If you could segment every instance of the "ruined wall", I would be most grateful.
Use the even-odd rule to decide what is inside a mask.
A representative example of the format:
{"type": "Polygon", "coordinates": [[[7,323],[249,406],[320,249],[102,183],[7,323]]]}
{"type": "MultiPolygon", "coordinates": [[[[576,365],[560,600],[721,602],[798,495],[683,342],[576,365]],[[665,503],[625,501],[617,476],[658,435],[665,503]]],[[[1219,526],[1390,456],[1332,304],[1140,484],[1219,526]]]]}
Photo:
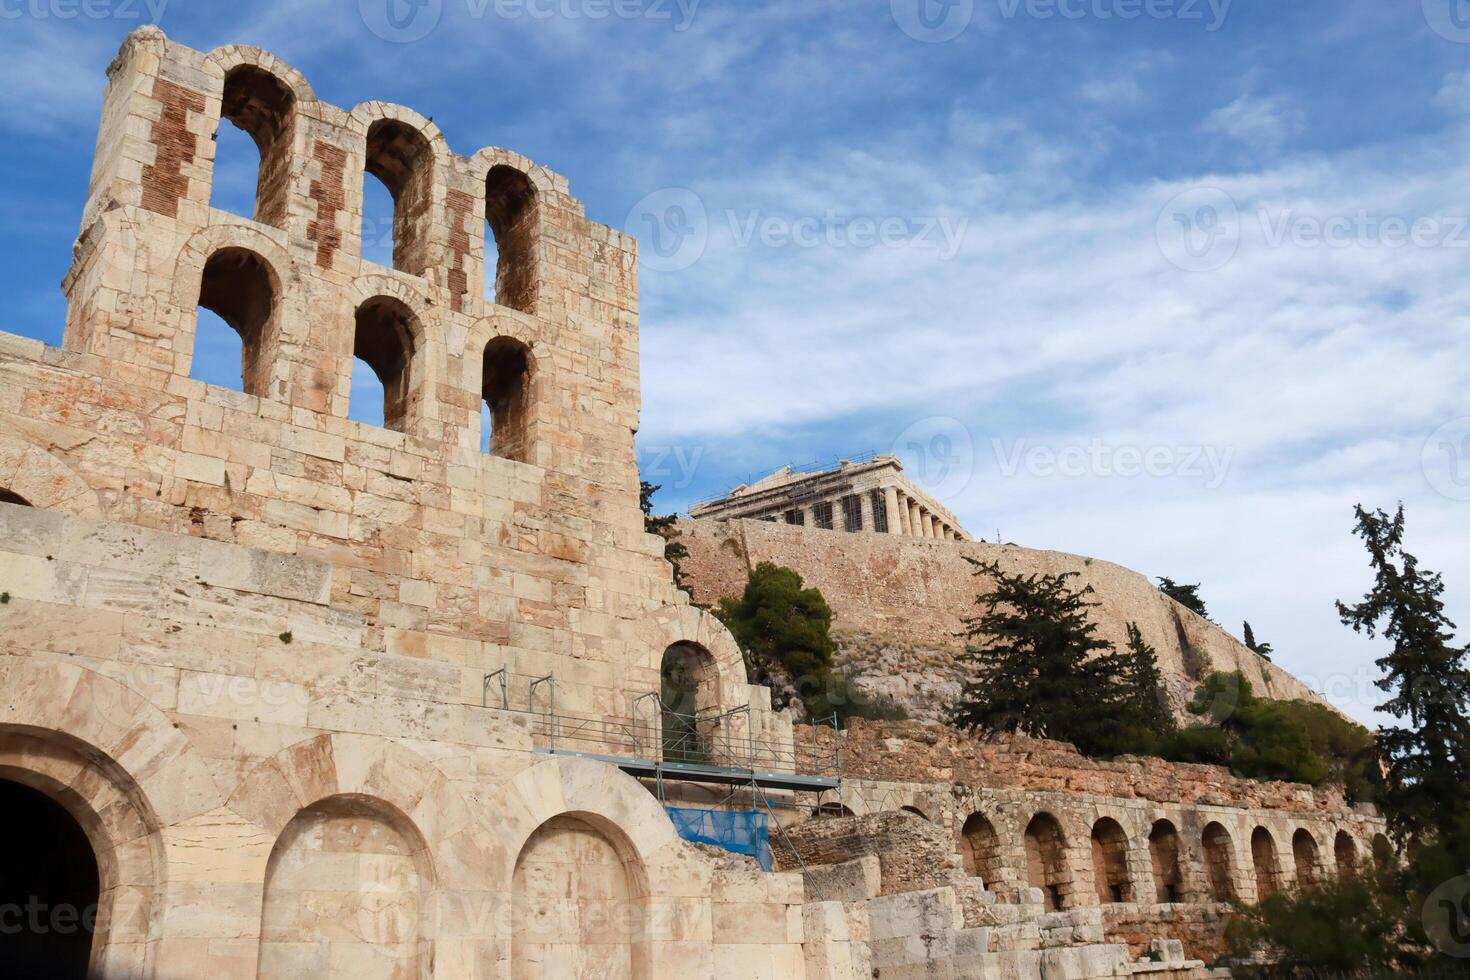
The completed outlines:
{"type": "Polygon", "coordinates": [[[867,533],[826,532],[753,521],[683,521],[677,526],[690,555],[680,563],[696,603],[712,605],[722,596],[741,594],[749,570],[764,560],[793,568],[822,592],[834,611],[834,627],[843,655],[865,689],[894,698],[916,718],[938,721],[960,688],[955,658],[964,649],[962,617],[974,615],[976,595],[986,588],[965,558],[997,562],[1013,574],[1078,572],[1077,585],[1094,587],[1100,635],[1121,648],[1126,644],[1126,623],[1136,622],[1147,641],[1155,647],[1172,702],[1181,711],[1198,681],[1212,671],[1241,671],[1260,695],[1275,699],[1321,699],[1289,673],[1255,655],[1225,631],[1166,598],[1144,576],[1109,562],[1067,554],[972,542],[925,541],[867,533]]]}

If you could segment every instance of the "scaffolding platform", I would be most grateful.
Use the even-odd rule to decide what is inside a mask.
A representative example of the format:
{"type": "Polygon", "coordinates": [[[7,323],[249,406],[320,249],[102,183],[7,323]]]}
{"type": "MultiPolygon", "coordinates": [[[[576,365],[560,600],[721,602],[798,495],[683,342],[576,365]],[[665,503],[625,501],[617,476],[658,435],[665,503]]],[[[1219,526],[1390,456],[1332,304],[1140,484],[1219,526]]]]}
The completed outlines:
{"type": "Polygon", "coordinates": [[[841,779],[835,776],[767,771],[734,767],[678,762],[669,762],[565,749],[537,748],[537,753],[585,758],[610,764],[635,777],[671,781],[733,786],[753,784],[763,789],[818,793],[839,788],[841,779]]]}

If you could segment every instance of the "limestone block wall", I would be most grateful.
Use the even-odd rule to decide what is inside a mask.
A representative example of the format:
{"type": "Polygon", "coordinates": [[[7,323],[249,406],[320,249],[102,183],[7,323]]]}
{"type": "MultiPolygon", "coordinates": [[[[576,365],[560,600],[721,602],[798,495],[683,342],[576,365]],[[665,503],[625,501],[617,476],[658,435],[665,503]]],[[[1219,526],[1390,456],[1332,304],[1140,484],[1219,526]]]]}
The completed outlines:
{"type": "Polygon", "coordinates": [[[955,659],[964,649],[962,618],[974,614],[976,596],[986,588],[965,558],[995,562],[1014,574],[1077,572],[1076,585],[1093,587],[1099,607],[1092,612],[1101,636],[1121,648],[1126,645],[1126,625],[1134,621],[1156,650],[1171,699],[1180,712],[1199,681],[1213,671],[1241,671],[1258,694],[1269,698],[1321,700],[1318,695],[1283,669],[1259,657],[1226,632],[1164,596],[1144,576],[1106,561],[1060,553],[973,542],[938,542],[870,533],[818,533],[811,529],[746,520],[708,521],[681,521],[680,540],[691,553],[680,564],[695,601],[710,606],[724,596],[741,594],[749,570],[765,560],[793,568],[822,592],[834,611],[834,629],[846,662],[866,690],[887,695],[906,707],[912,717],[938,722],[958,692],[961,678],[955,659]]]}

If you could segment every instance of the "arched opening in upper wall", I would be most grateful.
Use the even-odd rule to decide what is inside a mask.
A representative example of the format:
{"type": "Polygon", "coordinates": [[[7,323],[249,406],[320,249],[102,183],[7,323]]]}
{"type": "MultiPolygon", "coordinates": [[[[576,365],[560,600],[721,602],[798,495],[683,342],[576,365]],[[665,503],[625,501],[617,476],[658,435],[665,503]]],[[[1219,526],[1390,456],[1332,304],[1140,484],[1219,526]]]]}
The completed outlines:
{"type": "Polygon", "coordinates": [[[191,376],[206,383],[232,388],[260,397],[268,397],[273,329],[279,299],[278,278],[266,260],[252,250],[232,246],[216,250],[205,263],[200,283],[191,376]]]}
{"type": "Polygon", "coordinates": [[[968,817],[961,828],[962,856],[966,872],[971,876],[980,878],[988,891],[1000,877],[1001,858],[999,837],[992,823],[983,813],[975,812],[968,817]]]}
{"type": "Polygon", "coordinates": [[[365,171],[385,188],[391,201],[391,215],[370,213],[370,196],[365,187],[363,215],[363,255],[371,261],[377,260],[375,248],[387,249],[385,237],[391,235],[391,264],[394,269],[413,275],[423,275],[428,268],[433,188],[433,151],[429,139],[416,128],[400,120],[380,119],[369,126],[366,145],[365,171]]]}
{"type": "Polygon", "coordinates": [[[1202,837],[1204,862],[1211,896],[1216,902],[1234,901],[1237,895],[1233,882],[1234,865],[1232,840],[1227,830],[1219,822],[1212,822],[1205,827],[1202,837]]]}
{"type": "Polygon", "coordinates": [[[1170,820],[1160,820],[1155,822],[1149,836],[1149,846],[1151,863],[1154,880],[1156,901],[1161,904],[1170,904],[1182,901],[1182,877],[1179,858],[1180,842],[1177,830],[1170,820]]]}
{"type": "Polygon", "coordinates": [[[1046,910],[1050,913],[1071,908],[1070,884],[1071,876],[1065,860],[1066,850],[1065,840],[1060,825],[1054,817],[1046,813],[1039,813],[1033,817],[1025,830],[1024,841],[1027,864],[1027,881],[1030,886],[1042,890],[1046,910]]]}
{"type": "Polygon", "coordinates": [[[210,205],[276,227],[285,227],[288,212],[296,101],[292,90],[276,76],[255,65],[237,65],[225,74],[221,105],[221,124],[215,134],[216,148],[210,205]]]}
{"type": "Polygon", "coordinates": [[[1096,822],[1091,833],[1091,846],[1093,859],[1095,886],[1101,904],[1133,902],[1133,888],[1128,866],[1128,843],[1126,835],[1119,823],[1112,818],[1104,817],[1096,822]]]}
{"type": "Polygon", "coordinates": [[[412,408],[413,376],[416,329],[416,318],[406,305],[393,297],[377,296],[366,301],[356,310],[353,354],[355,359],[349,402],[349,416],[358,421],[398,431],[405,431],[412,408]]]}
{"type": "Polygon", "coordinates": [[[900,807],[900,811],[908,813],[926,821],[930,820],[928,815],[918,807],[913,805],[904,805],[900,807]]]}
{"type": "Polygon", "coordinates": [[[502,336],[493,339],[487,344],[483,356],[481,449],[487,454],[520,462],[531,462],[530,434],[533,397],[533,359],[528,347],[516,338],[502,336]]]}
{"type": "Polygon", "coordinates": [[[102,892],[98,858],[85,831],[67,809],[40,790],[13,781],[0,779],[0,813],[4,814],[9,850],[0,879],[0,910],[17,910],[17,914],[0,933],[0,954],[8,976],[43,977],[52,980],[88,980],[102,892]]]}
{"type": "Polygon", "coordinates": [[[1352,836],[1345,831],[1339,831],[1334,841],[1334,857],[1339,879],[1346,881],[1356,878],[1358,871],[1358,859],[1357,846],[1352,836]]]}
{"type": "Polygon", "coordinates": [[[1297,886],[1303,889],[1314,887],[1320,882],[1319,870],[1320,852],[1315,838],[1305,829],[1298,829],[1293,836],[1292,842],[1293,856],[1297,886]]]}
{"type": "Polygon", "coordinates": [[[1252,860],[1255,874],[1258,900],[1263,900],[1281,891],[1280,868],[1275,842],[1270,833],[1264,827],[1257,827],[1252,834],[1251,843],[1252,860]]]}
{"type": "Polygon", "coordinates": [[[535,188],[524,173],[513,167],[502,164],[491,167],[486,179],[485,289],[484,298],[497,304],[524,312],[534,312],[539,211],[535,188]]]}
{"type": "Polygon", "coordinates": [[[710,762],[712,747],[711,741],[715,736],[714,717],[719,712],[719,681],[717,664],[712,654],[702,646],[685,640],[667,647],[661,659],[660,676],[661,727],[664,760],[679,762],[710,762]]]}

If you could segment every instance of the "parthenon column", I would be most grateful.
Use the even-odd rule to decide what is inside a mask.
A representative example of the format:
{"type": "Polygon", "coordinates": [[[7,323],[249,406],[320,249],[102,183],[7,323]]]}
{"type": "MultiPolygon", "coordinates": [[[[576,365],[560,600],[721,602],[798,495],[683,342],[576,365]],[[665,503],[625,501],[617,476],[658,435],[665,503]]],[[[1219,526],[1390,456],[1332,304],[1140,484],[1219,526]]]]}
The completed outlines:
{"type": "Polygon", "coordinates": [[[892,535],[899,535],[903,534],[902,523],[899,508],[898,488],[890,486],[883,489],[883,497],[887,526],[887,532],[892,535]]]}
{"type": "Polygon", "coordinates": [[[910,498],[908,501],[908,509],[909,517],[908,532],[911,537],[922,538],[921,509],[917,501],[910,498]]]}
{"type": "Polygon", "coordinates": [[[933,520],[932,515],[925,510],[921,508],[920,515],[920,536],[925,539],[933,538],[933,520]]]}

